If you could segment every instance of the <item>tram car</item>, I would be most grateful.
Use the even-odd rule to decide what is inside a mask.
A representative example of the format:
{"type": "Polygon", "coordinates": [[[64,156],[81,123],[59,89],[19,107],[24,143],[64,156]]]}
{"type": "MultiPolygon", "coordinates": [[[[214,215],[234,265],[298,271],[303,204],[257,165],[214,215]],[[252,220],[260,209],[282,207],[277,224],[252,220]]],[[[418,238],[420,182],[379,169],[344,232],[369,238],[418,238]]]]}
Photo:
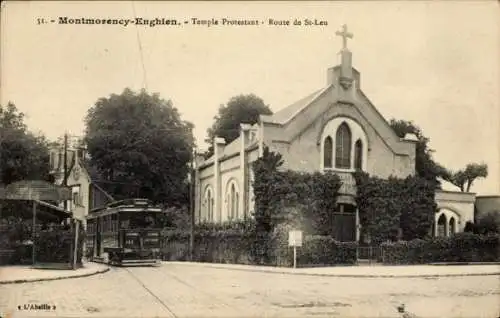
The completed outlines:
{"type": "Polygon", "coordinates": [[[117,201],[109,204],[103,208],[93,210],[87,217],[87,254],[92,261],[118,266],[122,265],[143,264],[158,264],[160,261],[161,233],[161,229],[158,225],[158,217],[163,214],[163,209],[153,206],[152,202],[146,199],[127,199],[129,200],[117,201]]]}

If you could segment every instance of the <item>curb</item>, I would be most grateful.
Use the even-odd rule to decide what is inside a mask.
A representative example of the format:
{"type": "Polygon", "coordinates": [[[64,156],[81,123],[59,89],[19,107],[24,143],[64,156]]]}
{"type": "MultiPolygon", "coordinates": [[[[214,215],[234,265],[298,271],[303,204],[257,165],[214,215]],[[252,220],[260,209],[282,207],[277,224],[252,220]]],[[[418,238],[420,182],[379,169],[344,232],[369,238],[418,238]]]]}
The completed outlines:
{"type": "Polygon", "coordinates": [[[11,281],[0,281],[0,285],[11,284],[15,284],[28,283],[46,281],[60,280],[67,279],[79,278],[91,276],[105,273],[111,269],[107,267],[105,268],[94,272],[70,276],[54,277],[46,278],[24,279],[15,280],[11,281]]]}
{"type": "MultiPolygon", "coordinates": [[[[450,277],[480,276],[500,276],[500,271],[487,273],[472,273],[450,274],[439,274],[417,275],[391,275],[383,274],[379,275],[363,274],[338,274],[320,273],[316,273],[296,272],[279,270],[275,271],[262,269],[242,268],[234,268],[219,266],[209,266],[208,268],[231,270],[240,271],[275,274],[288,275],[307,276],[330,277],[353,278],[427,278],[450,277]]],[[[199,266],[203,266],[203,263],[195,264],[189,263],[185,263],[189,265],[199,266]]]]}
{"type": "Polygon", "coordinates": [[[430,263],[427,265],[440,266],[458,266],[465,265],[469,266],[478,265],[500,265],[500,262],[438,262],[434,263],[430,263]]]}
{"type": "Polygon", "coordinates": [[[426,278],[449,277],[454,277],[477,276],[493,276],[500,275],[500,271],[491,273],[474,273],[452,274],[444,274],[422,275],[386,275],[382,274],[380,275],[346,274],[331,274],[313,273],[297,272],[275,271],[237,268],[217,267],[214,266],[210,268],[221,269],[225,269],[251,272],[255,272],[277,274],[287,275],[308,276],[328,277],[359,278],[426,278]]]}

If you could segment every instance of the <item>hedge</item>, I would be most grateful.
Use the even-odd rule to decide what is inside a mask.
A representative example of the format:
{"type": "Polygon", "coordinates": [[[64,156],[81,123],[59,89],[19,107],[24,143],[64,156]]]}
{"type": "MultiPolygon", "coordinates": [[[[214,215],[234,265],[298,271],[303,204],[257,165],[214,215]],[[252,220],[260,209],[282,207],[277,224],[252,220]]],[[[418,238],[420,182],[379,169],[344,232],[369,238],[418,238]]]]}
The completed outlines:
{"type": "MultiPolygon", "coordinates": [[[[35,259],[37,263],[72,263],[73,255],[73,250],[72,246],[74,239],[74,232],[63,226],[53,225],[51,229],[37,230],[35,241],[35,259]]],[[[31,265],[33,261],[31,227],[27,227],[22,223],[2,224],[3,234],[0,249],[6,251],[12,251],[9,256],[2,259],[2,264],[17,265],[31,265]]],[[[85,232],[80,226],[79,239],[79,244],[77,252],[77,264],[81,264],[83,252],[83,243],[85,239],[85,232]]]]}
{"type": "MultiPolygon", "coordinates": [[[[297,267],[308,267],[325,266],[340,265],[355,264],[357,260],[357,242],[338,242],[332,236],[309,235],[304,237],[302,246],[297,248],[297,267]]],[[[275,254],[278,266],[285,266],[289,267],[293,266],[293,248],[284,244],[281,248],[277,250],[275,254]]]]}
{"type": "MultiPolygon", "coordinates": [[[[195,244],[193,260],[203,262],[225,263],[246,264],[250,263],[249,259],[253,258],[251,254],[253,243],[255,238],[252,231],[245,231],[244,227],[233,226],[232,228],[224,228],[228,225],[216,225],[206,229],[206,226],[199,227],[195,232],[194,242],[195,244]]],[[[190,233],[185,231],[172,230],[163,232],[161,253],[164,260],[177,261],[189,260],[189,247],[190,233]]]]}
{"type": "Polygon", "coordinates": [[[382,254],[382,259],[384,264],[423,264],[437,262],[500,262],[500,242],[498,234],[479,235],[471,233],[458,233],[451,237],[439,237],[426,240],[417,239],[406,242],[406,241],[386,243],[381,244],[382,254]]]}
{"type": "MultiPolygon", "coordinates": [[[[293,263],[293,249],[289,247],[284,235],[277,235],[267,238],[260,239],[269,241],[256,243],[259,238],[255,233],[238,231],[234,230],[204,231],[196,231],[195,236],[194,261],[214,263],[247,264],[292,267],[293,263]],[[263,262],[258,250],[254,248],[262,248],[266,246],[271,250],[269,262],[263,262]]],[[[298,249],[298,265],[302,267],[335,265],[340,264],[355,264],[357,243],[339,243],[329,236],[305,236],[303,246],[298,249]]],[[[170,231],[163,233],[162,250],[163,259],[169,261],[184,261],[189,259],[189,233],[180,231],[170,231]]]]}

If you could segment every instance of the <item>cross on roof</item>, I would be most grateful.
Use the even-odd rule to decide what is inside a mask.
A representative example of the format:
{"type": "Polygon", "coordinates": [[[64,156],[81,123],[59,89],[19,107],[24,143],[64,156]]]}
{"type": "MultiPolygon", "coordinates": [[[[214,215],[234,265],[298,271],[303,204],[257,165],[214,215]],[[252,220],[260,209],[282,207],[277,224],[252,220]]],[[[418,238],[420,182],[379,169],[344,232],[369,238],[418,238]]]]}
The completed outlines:
{"type": "Polygon", "coordinates": [[[344,24],[342,27],[342,31],[336,31],[336,35],[339,36],[341,36],[343,39],[343,49],[346,49],[347,47],[347,38],[353,38],[353,34],[348,32],[347,27],[348,26],[344,24]]]}

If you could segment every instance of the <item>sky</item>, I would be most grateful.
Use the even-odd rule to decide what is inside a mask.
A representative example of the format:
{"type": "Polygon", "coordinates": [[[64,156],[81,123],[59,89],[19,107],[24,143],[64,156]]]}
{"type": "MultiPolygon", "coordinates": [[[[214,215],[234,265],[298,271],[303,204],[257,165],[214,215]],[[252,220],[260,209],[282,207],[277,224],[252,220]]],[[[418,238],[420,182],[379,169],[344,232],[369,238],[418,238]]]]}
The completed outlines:
{"type": "Polygon", "coordinates": [[[355,36],[347,45],[353,53],[353,64],[361,73],[361,88],[386,119],[396,118],[414,121],[429,139],[435,160],[451,169],[459,169],[471,162],[485,162],[489,168],[489,178],[476,182],[472,190],[481,195],[500,194],[500,110],[499,101],[500,11],[496,1],[443,1],[299,2],[154,2],[96,1],[80,2],[8,1],[1,4],[0,101],[3,105],[11,100],[27,117],[26,122],[31,130],[42,133],[54,140],[66,131],[75,134],[82,134],[86,112],[99,98],[120,93],[127,87],[136,91],[143,88],[173,102],[184,119],[195,124],[195,136],[200,148],[206,148],[205,137],[219,106],[235,95],[252,93],[261,97],[275,112],[326,85],[326,69],[337,64],[342,40],[334,34],[344,23],[355,36]],[[106,19],[162,18],[179,20],[182,24],[177,26],[59,24],[59,17],[106,19]],[[203,20],[257,20],[265,25],[193,25],[192,18],[203,20]],[[269,25],[269,19],[290,21],[292,25],[269,25]],[[323,21],[323,25],[305,25],[305,19],[323,21]],[[302,21],[302,26],[293,25],[294,20],[302,21]]]}

